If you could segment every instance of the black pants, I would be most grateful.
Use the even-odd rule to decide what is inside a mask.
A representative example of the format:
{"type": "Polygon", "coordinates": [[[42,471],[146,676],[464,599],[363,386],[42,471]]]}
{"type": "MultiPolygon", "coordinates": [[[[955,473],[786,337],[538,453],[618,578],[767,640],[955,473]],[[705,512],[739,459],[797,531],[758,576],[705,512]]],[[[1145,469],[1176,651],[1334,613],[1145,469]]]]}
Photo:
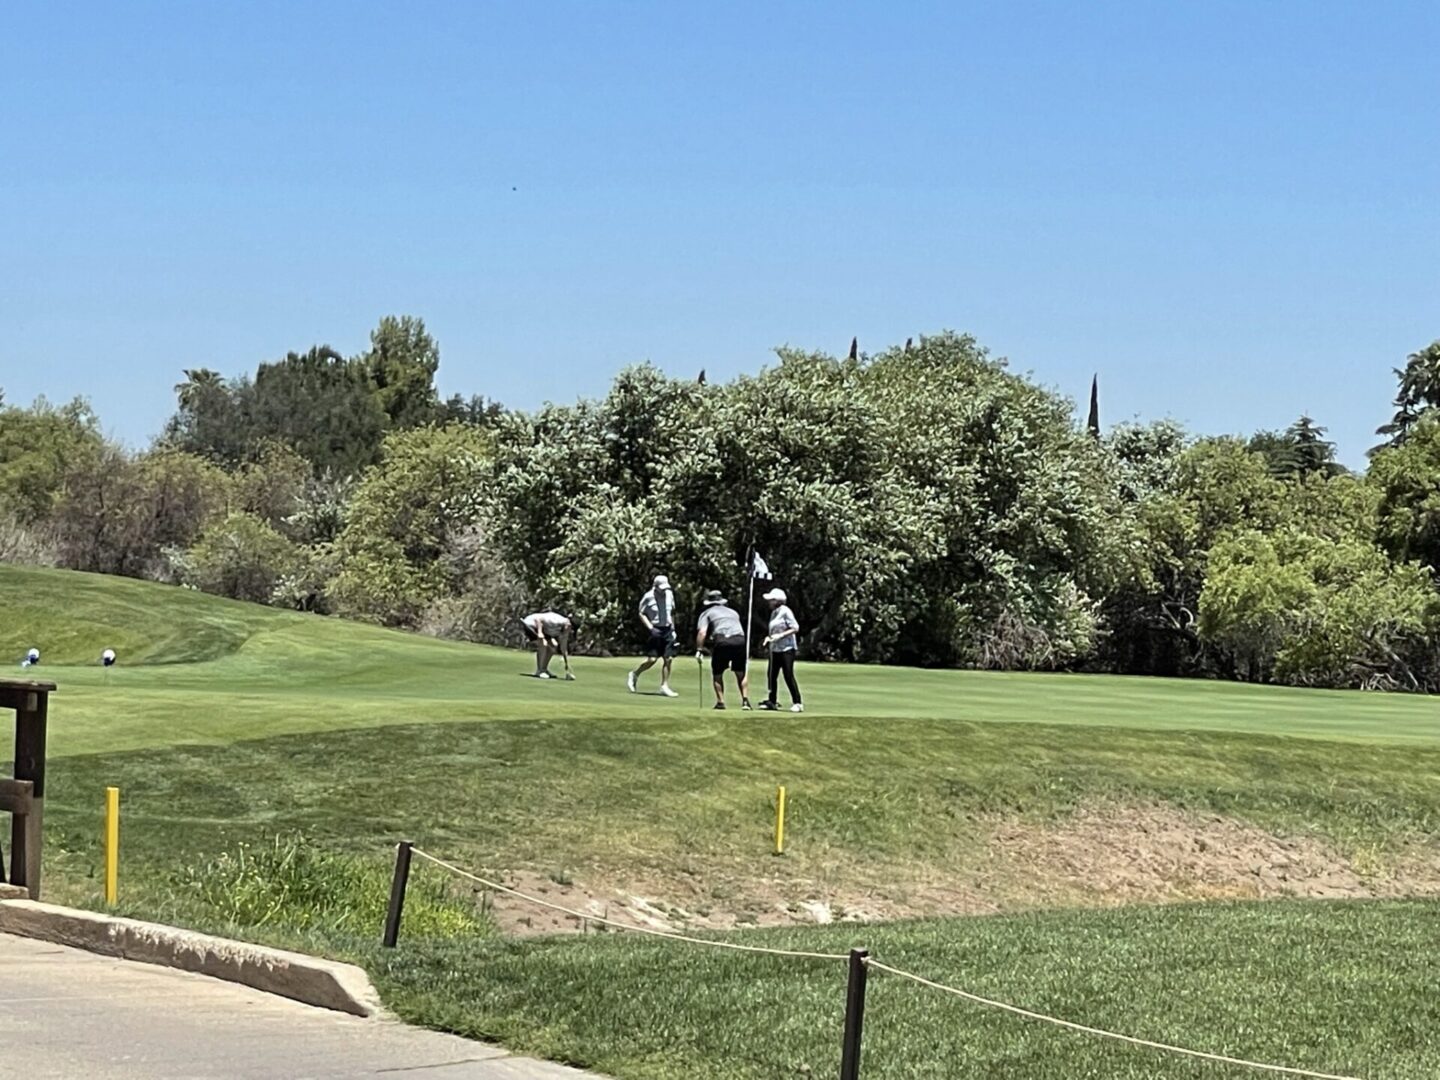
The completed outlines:
{"type": "Polygon", "coordinates": [[[772,705],[777,703],[778,683],[782,672],[793,704],[802,704],[801,693],[794,672],[796,653],[793,649],[788,651],[771,653],[768,668],[768,700],[772,705]]]}

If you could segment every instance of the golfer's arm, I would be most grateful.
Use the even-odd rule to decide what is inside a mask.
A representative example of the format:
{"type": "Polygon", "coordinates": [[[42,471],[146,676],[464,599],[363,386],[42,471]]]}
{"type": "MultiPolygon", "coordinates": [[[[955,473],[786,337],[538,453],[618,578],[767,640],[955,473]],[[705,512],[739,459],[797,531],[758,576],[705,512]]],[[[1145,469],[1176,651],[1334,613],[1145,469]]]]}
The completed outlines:
{"type": "Polygon", "coordinates": [[[696,649],[699,650],[703,649],[707,638],[708,627],[703,626],[698,629],[696,639],[696,649]]]}

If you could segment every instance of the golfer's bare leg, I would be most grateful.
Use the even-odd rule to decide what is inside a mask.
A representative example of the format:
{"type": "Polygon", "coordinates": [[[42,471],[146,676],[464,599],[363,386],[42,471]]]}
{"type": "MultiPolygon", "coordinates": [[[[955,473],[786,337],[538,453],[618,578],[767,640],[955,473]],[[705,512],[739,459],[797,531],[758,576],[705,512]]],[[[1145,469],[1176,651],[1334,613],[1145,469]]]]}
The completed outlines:
{"type": "Polygon", "coordinates": [[[724,690],[723,672],[718,676],[713,677],[712,683],[717,704],[724,704],[725,699],[724,690]]]}
{"type": "Polygon", "coordinates": [[[669,686],[670,681],[673,658],[667,657],[663,660],[662,677],[662,686],[669,686]]]}

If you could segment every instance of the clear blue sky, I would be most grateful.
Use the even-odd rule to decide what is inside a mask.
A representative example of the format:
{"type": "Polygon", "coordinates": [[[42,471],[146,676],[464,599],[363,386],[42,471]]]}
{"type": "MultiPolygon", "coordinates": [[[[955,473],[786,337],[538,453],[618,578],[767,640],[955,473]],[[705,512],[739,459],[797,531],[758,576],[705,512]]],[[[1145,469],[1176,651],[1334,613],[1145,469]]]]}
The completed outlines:
{"type": "Polygon", "coordinates": [[[230,374],[320,341],[354,353],[383,313],[419,314],[442,344],[441,390],[483,393],[519,407],[601,393],[619,367],[646,358],[677,374],[755,371],[783,343],[842,352],[854,334],[868,350],[941,328],[965,330],[1042,381],[1078,398],[1099,371],[1105,421],[1170,415],[1205,433],[1284,425],[1305,410],[1331,429],[1347,462],[1358,463],[1394,392],[1390,368],[1440,333],[1440,7],[1432,3],[527,3],[11,3],[0,14],[0,377],[10,401],[88,394],[111,432],[141,444],[163,425],[182,367],[211,366],[230,374]]]}

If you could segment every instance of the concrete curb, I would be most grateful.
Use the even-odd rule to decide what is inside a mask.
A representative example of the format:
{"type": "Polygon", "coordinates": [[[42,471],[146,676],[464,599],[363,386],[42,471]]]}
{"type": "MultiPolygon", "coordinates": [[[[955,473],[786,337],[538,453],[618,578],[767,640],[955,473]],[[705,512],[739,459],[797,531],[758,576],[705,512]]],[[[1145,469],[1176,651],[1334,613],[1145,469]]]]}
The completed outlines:
{"type": "Polygon", "coordinates": [[[0,932],[38,939],[127,960],[160,965],[218,978],[316,1006],[363,1017],[385,1016],[377,994],[364,971],[356,966],[150,923],[25,900],[0,900],[0,932]]]}

